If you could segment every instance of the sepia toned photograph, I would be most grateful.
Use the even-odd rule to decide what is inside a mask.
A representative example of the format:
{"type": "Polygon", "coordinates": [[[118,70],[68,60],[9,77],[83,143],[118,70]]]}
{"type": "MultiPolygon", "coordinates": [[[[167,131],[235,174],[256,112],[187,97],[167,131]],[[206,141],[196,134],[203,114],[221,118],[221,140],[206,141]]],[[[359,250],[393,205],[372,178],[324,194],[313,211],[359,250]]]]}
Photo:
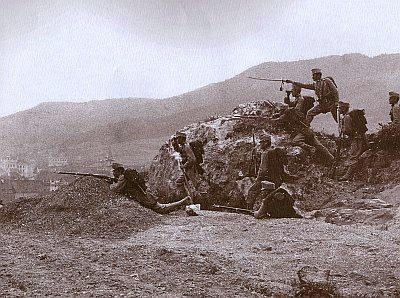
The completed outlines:
{"type": "Polygon", "coordinates": [[[225,0],[0,0],[0,297],[118,297],[205,298],[224,297],[263,298],[399,298],[400,294],[400,1],[225,0]]]}

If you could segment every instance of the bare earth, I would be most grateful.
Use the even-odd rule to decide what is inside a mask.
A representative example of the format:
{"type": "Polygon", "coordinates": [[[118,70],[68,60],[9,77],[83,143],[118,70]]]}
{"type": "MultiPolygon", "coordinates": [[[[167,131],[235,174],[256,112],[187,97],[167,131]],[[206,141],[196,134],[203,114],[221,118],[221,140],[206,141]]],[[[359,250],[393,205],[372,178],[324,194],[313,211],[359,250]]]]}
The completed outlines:
{"type": "Polygon", "coordinates": [[[400,236],[397,229],[380,230],[362,225],[336,225],[315,219],[273,219],[257,220],[248,215],[207,211],[200,211],[198,216],[188,216],[182,209],[164,217],[154,213],[125,198],[117,198],[106,191],[106,186],[94,179],[84,179],[69,189],[49,197],[4,207],[2,213],[0,267],[0,297],[243,297],[311,297],[306,295],[300,296],[300,287],[297,272],[306,265],[330,270],[329,282],[336,290],[335,295],[317,296],[312,297],[400,297],[400,236]],[[89,194],[78,191],[87,188],[86,183],[98,190],[89,194]]]}

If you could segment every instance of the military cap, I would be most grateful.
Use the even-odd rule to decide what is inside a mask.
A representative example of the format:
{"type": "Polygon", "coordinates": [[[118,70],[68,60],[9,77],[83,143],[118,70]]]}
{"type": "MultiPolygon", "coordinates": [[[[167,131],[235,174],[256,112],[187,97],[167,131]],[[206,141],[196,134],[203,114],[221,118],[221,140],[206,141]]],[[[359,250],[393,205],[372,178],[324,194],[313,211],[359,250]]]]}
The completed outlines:
{"type": "Polygon", "coordinates": [[[390,91],[389,94],[390,97],[395,97],[399,98],[399,93],[392,91],[390,91]]]}
{"type": "Polygon", "coordinates": [[[339,100],[338,105],[339,107],[343,107],[348,108],[350,107],[350,104],[346,102],[340,101],[339,100]]]}
{"type": "Polygon", "coordinates": [[[321,69],[315,68],[311,70],[312,74],[322,73],[321,69]]]}
{"type": "Polygon", "coordinates": [[[122,164],[118,163],[112,163],[112,166],[111,164],[112,169],[117,170],[115,169],[120,169],[120,168],[124,169],[124,166],[122,164]]]}
{"type": "Polygon", "coordinates": [[[271,136],[267,134],[264,134],[259,137],[261,143],[262,142],[271,142],[271,136]]]}
{"type": "Polygon", "coordinates": [[[261,191],[266,190],[274,190],[275,188],[275,183],[268,181],[261,181],[261,191]]]}
{"type": "Polygon", "coordinates": [[[176,132],[175,135],[175,137],[179,138],[178,137],[186,138],[187,136],[185,133],[181,132],[176,132]]]}

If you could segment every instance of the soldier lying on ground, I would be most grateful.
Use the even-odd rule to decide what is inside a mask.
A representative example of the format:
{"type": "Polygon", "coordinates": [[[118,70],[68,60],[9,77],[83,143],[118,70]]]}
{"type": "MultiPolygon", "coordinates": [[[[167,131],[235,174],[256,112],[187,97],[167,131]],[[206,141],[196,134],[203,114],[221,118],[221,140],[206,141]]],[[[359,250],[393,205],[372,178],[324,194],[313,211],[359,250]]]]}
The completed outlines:
{"type": "Polygon", "coordinates": [[[259,209],[254,212],[254,217],[258,219],[267,217],[274,218],[303,218],[296,211],[293,207],[295,202],[291,195],[284,189],[280,188],[274,189],[274,184],[268,181],[262,181],[261,195],[263,198],[262,203],[259,209]]]}
{"type": "Polygon", "coordinates": [[[117,182],[110,185],[111,190],[116,193],[121,194],[138,202],[143,206],[161,214],[165,214],[169,213],[190,202],[190,197],[188,196],[181,200],[172,203],[164,204],[158,202],[156,196],[146,191],[146,188],[144,182],[140,177],[135,170],[125,169],[122,164],[116,163],[112,164],[113,173],[114,177],[118,179],[117,182]]]}

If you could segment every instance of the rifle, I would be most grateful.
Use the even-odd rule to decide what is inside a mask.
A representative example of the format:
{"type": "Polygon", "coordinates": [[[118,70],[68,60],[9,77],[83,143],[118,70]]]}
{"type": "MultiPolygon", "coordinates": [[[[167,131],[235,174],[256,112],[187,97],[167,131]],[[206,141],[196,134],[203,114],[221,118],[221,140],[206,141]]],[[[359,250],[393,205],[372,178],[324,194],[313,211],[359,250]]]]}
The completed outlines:
{"type": "Polygon", "coordinates": [[[116,182],[119,180],[115,177],[111,177],[106,175],[100,174],[85,173],[75,172],[68,172],[58,171],[57,174],[63,174],[79,176],[89,176],[101,179],[107,180],[110,182],[116,182]]]}
{"type": "Polygon", "coordinates": [[[254,213],[252,210],[248,209],[239,208],[227,206],[217,205],[212,205],[212,206],[215,211],[220,211],[224,212],[225,211],[242,214],[250,215],[254,215],[254,213]]]}
{"type": "Polygon", "coordinates": [[[253,130],[252,134],[253,148],[251,158],[251,162],[249,168],[249,177],[253,177],[257,175],[257,168],[256,151],[256,146],[254,130],[253,130]],[[254,167],[254,174],[253,171],[253,165],[254,167]]]}
{"type": "Polygon", "coordinates": [[[283,86],[286,81],[287,80],[281,79],[271,79],[265,78],[255,77],[247,76],[247,78],[258,80],[261,80],[273,82],[281,82],[281,85],[279,90],[282,91],[283,91],[283,86]]]}
{"type": "Polygon", "coordinates": [[[339,165],[340,160],[341,150],[343,139],[343,130],[341,124],[340,114],[338,110],[337,114],[338,118],[338,123],[339,137],[337,143],[337,147],[334,161],[331,167],[330,172],[330,178],[336,180],[337,176],[337,168],[339,165]]]}

